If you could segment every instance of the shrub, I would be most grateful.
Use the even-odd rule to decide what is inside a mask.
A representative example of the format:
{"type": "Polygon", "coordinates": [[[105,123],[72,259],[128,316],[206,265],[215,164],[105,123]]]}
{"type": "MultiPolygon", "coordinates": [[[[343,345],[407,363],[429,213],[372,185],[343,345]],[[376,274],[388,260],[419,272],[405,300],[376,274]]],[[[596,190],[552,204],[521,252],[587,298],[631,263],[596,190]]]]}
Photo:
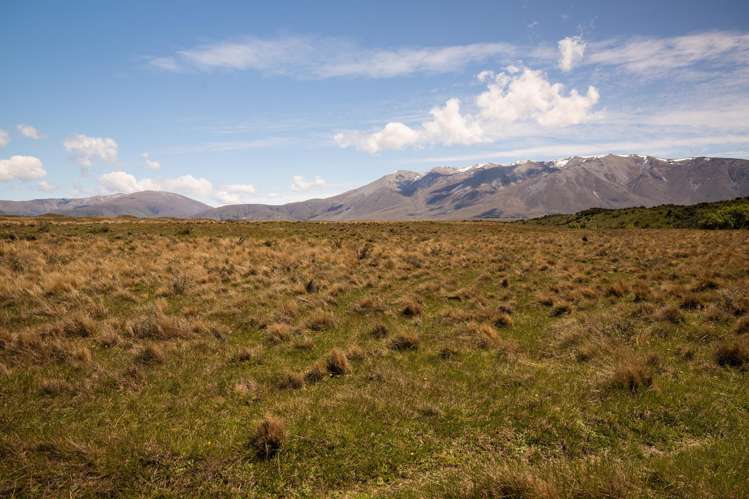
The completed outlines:
{"type": "Polygon", "coordinates": [[[489,349],[498,346],[500,340],[495,330],[491,325],[483,323],[482,324],[472,323],[469,327],[473,336],[477,346],[482,349],[489,349]]]}
{"type": "Polygon", "coordinates": [[[325,370],[318,365],[312,367],[305,373],[304,378],[305,382],[309,384],[313,384],[318,382],[325,378],[325,370]]]}
{"type": "Polygon", "coordinates": [[[495,327],[500,328],[508,328],[512,326],[513,322],[512,317],[506,313],[503,313],[495,317],[494,322],[495,327]]]}
{"type": "Polygon", "coordinates": [[[306,322],[306,327],[313,331],[322,331],[334,327],[336,322],[333,314],[328,311],[322,310],[318,310],[309,317],[306,322]]]}
{"type": "Polygon", "coordinates": [[[743,317],[738,320],[735,327],[735,332],[740,335],[745,334],[749,334],[749,316],[743,317]]]}
{"type": "Polygon", "coordinates": [[[68,319],[63,323],[62,328],[63,333],[67,336],[74,337],[90,337],[95,335],[96,331],[96,322],[86,315],[79,314],[68,319]]]}
{"type": "Polygon", "coordinates": [[[69,383],[64,380],[58,379],[49,379],[47,380],[43,380],[40,385],[40,390],[42,394],[47,395],[58,395],[64,393],[73,391],[72,387],[69,383]]]}
{"type": "Polygon", "coordinates": [[[387,327],[381,324],[377,324],[370,332],[370,336],[377,339],[381,339],[387,337],[389,333],[387,327]]]}
{"type": "Polygon", "coordinates": [[[390,350],[401,351],[413,351],[417,350],[419,345],[419,341],[417,337],[412,335],[399,335],[391,341],[390,346],[390,350]]]}
{"type": "Polygon", "coordinates": [[[346,354],[347,358],[351,361],[356,362],[362,361],[366,356],[366,355],[363,349],[357,345],[352,345],[347,349],[346,354]]]}
{"type": "Polygon", "coordinates": [[[703,213],[698,221],[699,228],[712,229],[734,229],[749,228],[749,207],[743,206],[730,206],[726,207],[717,207],[703,213]]]}
{"type": "Polygon", "coordinates": [[[232,355],[232,361],[239,363],[252,362],[256,362],[259,360],[261,353],[261,349],[256,347],[243,347],[238,350],[232,355]]]}
{"type": "Polygon", "coordinates": [[[678,324],[682,322],[683,318],[682,314],[679,309],[671,305],[666,305],[660,309],[656,312],[655,317],[657,320],[670,322],[674,324],[678,324]]]}
{"type": "Polygon", "coordinates": [[[550,313],[550,317],[558,317],[562,316],[571,312],[571,308],[569,304],[565,303],[561,303],[554,305],[550,313]]]}
{"type": "Polygon", "coordinates": [[[286,342],[290,340],[291,336],[291,328],[288,324],[280,323],[274,323],[269,325],[266,329],[268,341],[273,344],[278,344],[286,342]]]}
{"type": "Polygon", "coordinates": [[[286,437],[285,426],[283,422],[279,419],[270,415],[266,415],[256,428],[255,432],[250,442],[251,447],[253,448],[257,457],[261,459],[270,459],[278,453],[284,444],[286,437]]]}
{"type": "Polygon", "coordinates": [[[552,296],[550,294],[546,293],[540,293],[537,297],[538,303],[544,306],[550,307],[554,305],[554,300],[552,296]]]}
{"type": "Polygon", "coordinates": [[[716,362],[723,367],[729,367],[743,369],[749,364],[749,342],[731,341],[733,342],[723,342],[717,349],[715,355],[716,362]]]}
{"type": "Polygon", "coordinates": [[[610,385],[615,388],[627,390],[632,393],[636,393],[652,385],[652,377],[641,362],[630,360],[622,363],[618,365],[612,374],[610,381],[610,385]]]}
{"type": "Polygon", "coordinates": [[[276,386],[281,389],[301,389],[304,385],[304,379],[302,375],[295,373],[288,373],[280,376],[280,377],[277,381],[276,386]]]}
{"type": "Polygon", "coordinates": [[[243,398],[250,398],[253,400],[259,400],[259,387],[257,383],[252,380],[244,380],[236,383],[233,387],[234,393],[243,398]]]}
{"type": "Polygon", "coordinates": [[[350,372],[350,363],[345,353],[339,350],[335,349],[329,354],[326,364],[327,371],[334,376],[339,376],[344,375],[350,372]]]}
{"type": "Polygon", "coordinates": [[[407,300],[403,302],[403,307],[401,313],[404,317],[408,317],[408,318],[417,316],[421,314],[421,306],[416,302],[412,300],[407,300]]]}
{"type": "Polygon", "coordinates": [[[144,348],[136,355],[135,360],[139,363],[145,365],[154,365],[163,363],[165,359],[162,349],[154,345],[149,345],[144,348]]]}

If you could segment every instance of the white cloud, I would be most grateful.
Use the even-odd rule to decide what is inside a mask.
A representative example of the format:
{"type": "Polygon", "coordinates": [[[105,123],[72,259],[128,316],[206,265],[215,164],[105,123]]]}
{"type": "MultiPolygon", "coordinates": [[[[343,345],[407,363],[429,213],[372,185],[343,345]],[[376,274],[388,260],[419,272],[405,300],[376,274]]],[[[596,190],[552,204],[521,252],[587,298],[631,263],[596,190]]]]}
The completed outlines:
{"type": "Polygon", "coordinates": [[[476,113],[461,113],[461,101],[456,98],[449,99],[444,106],[431,109],[431,118],[415,129],[397,121],[389,123],[381,130],[373,133],[351,132],[342,132],[335,135],[334,140],[341,147],[353,147],[372,154],[389,149],[397,149],[425,144],[467,145],[494,141],[507,136],[524,127],[557,128],[580,124],[588,120],[600,96],[596,88],[591,85],[583,96],[574,89],[567,93],[561,83],[550,83],[543,72],[510,66],[500,74],[480,72],[478,78],[487,84],[487,89],[474,98],[476,113]]]}
{"type": "Polygon", "coordinates": [[[225,141],[211,142],[177,146],[166,149],[164,152],[168,154],[183,154],[206,153],[224,152],[248,150],[261,149],[268,148],[280,145],[286,142],[285,138],[275,137],[241,141],[225,141]]]}
{"type": "Polygon", "coordinates": [[[9,134],[4,130],[0,129],[0,149],[4,148],[10,141],[9,136],[9,134]]]}
{"type": "Polygon", "coordinates": [[[625,41],[619,40],[609,40],[590,45],[590,53],[584,63],[620,66],[629,72],[647,76],[662,76],[675,69],[682,68],[703,62],[708,63],[716,63],[720,65],[737,64],[746,66],[749,62],[749,34],[732,32],[708,32],[668,38],[637,38],[625,41]]]}
{"type": "Polygon", "coordinates": [[[513,76],[501,72],[488,87],[487,91],[478,96],[476,100],[482,116],[487,123],[503,126],[526,120],[533,121],[545,127],[556,127],[579,124],[586,120],[592,108],[599,101],[599,93],[595,87],[589,86],[586,95],[581,95],[574,89],[564,96],[564,86],[559,83],[550,83],[542,72],[524,68],[513,76]]]}
{"type": "Polygon", "coordinates": [[[160,166],[160,162],[151,158],[149,153],[145,151],[141,156],[143,159],[145,168],[152,170],[159,170],[161,165],[160,166]]]}
{"type": "Polygon", "coordinates": [[[558,42],[558,46],[560,55],[559,62],[559,68],[563,71],[568,72],[580,61],[581,61],[584,55],[586,44],[581,36],[576,36],[572,37],[566,37],[558,42]]]}
{"type": "Polygon", "coordinates": [[[43,138],[42,134],[34,127],[30,125],[26,124],[20,124],[16,126],[18,130],[24,137],[36,140],[43,138]]]}
{"type": "Polygon", "coordinates": [[[43,181],[38,182],[37,187],[38,185],[38,189],[44,192],[51,192],[56,190],[57,188],[56,186],[51,184],[45,180],[41,180],[43,181]]]}
{"type": "Polygon", "coordinates": [[[147,179],[138,180],[135,176],[123,171],[113,171],[100,176],[100,184],[107,192],[116,192],[129,193],[148,190],[163,191],[169,191],[202,198],[208,198],[212,196],[213,192],[213,186],[211,182],[204,178],[196,178],[191,175],[186,175],[174,178],[158,179],[147,179]]]}
{"type": "Polygon", "coordinates": [[[180,67],[175,58],[171,57],[154,57],[149,60],[150,64],[159,69],[167,71],[176,72],[180,70],[180,67]]]}
{"type": "Polygon", "coordinates": [[[337,133],[334,137],[335,142],[342,148],[354,147],[369,153],[374,154],[384,149],[391,149],[398,150],[417,143],[422,139],[420,133],[404,124],[397,122],[392,122],[385,125],[381,131],[375,132],[370,134],[358,132],[343,132],[337,133]]]}
{"type": "Polygon", "coordinates": [[[250,184],[229,184],[217,188],[207,179],[194,177],[190,175],[185,175],[173,178],[153,179],[148,178],[138,179],[133,175],[123,171],[113,171],[99,176],[99,183],[104,192],[111,193],[132,193],[146,190],[174,192],[203,200],[207,202],[216,201],[223,203],[238,203],[243,202],[251,195],[255,193],[255,187],[250,184]]]}
{"type": "Polygon", "coordinates": [[[245,202],[252,197],[252,195],[257,191],[253,184],[231,184],[224,186],[214,194],[214,198],[225,204],[237,204],[245,202]]]}
{"type": "Polygon", "coordinates": [[[114,171],[101,175],[99,180],[100,184],[106,191],[116,193],[128,193],[137,192],[142,190],[146,190],[137,180],[134,176],[123,171],[114,171]]]}
{"type": "Polygon", "coordinates": [[[319,76],[323,77],[346,76],[364,76],[374,78],[384,78],[423,72],[447,73],[462,69],[468,63],[485,61],[497,56],[504,56],[514,53],[514,48],[508,44],[498,43],[478,43],[458,46],[392,50],[376,50],[360,54],[353,60],[337,62],[323,65],[319,71],[319,76]]]}
{"type": "Polygon", "coordinates": [[[73,154],[75,161],[83,167],[90,167],[94,161],[99,160],[108,163],[112,163],[117,160],[118,150],[118,146],[115,140],[110,138],[106,138],[90,137],[83,134],[78,134],[66,138],[63,144],[65,149],[73,154]]]}
{"type": "Polygon", "coordinates": [[[292,181],[291,190],[297,192],[305,192],[326,186],[327,182],[319,176],[315,176],[314,178],[309,181],[305,180],[303,176],[293,176],[292,181]]]}
{"type": "Polygon", "coordinates": [[[488,70],[483,70],[477,74],[476,77],[477,80],[483,83],[485,83],[495,78],[496,74],[494,71],[488,70]]]}
{"type": "Polygon", "coordinates": [[[486,151],[470,154],[450,156],[436,156],[420,158],[414,162],[421,163],[432,163],[443,164],[453,162],[508,159],[528,159],[541,160],[551,158],[555,159],[564,157],[613,153],[632,154],[669,155],[672,151],[680,156],[701,155],[700,149],[713,146],[742,145],[749,145],[749,135],[740,135],[724,135],[685,137],[665,137],[641,140],[617,141],[582,143],[564,143],[491,151],[486,151]]]}
{"type": "Polygon", "coordinates": [[[196,178],[191,175],[184,175],[179,177],[159,180],[144,180],[144,184],[147,186],[148,190],[163,190],[176,192],[190,196],[206,199],[212,196],[214,189],[212,183],[208,180],[204,178],[196,178]]]}
{"type": "Polygon", "coordinates": [[[24,156],[16,155],[4,160],[0,160],[0,182],[19,180],[25,181],[34,180],[44,177],[46,173],[41,160],[32,156],[24,156]]]}
{"type": "MultiPolygon", "coordinates": [[[[437,47],[415,47],[392,49],[365,49],[345,40],[330,38],[293,36],[268,39],[249,37],[233,41],[223,41],[180,51],[171,56],[151,58],[149,62],[154,67],[168,71],[177,71],[189,69],[206,70],[251,70],[273,74],[287,74],[300,77],[321,78],[348,76],[361,76],[375,78],[384,78],[411,74],[419,72],[452,72],[462,69],[466,64],[485,61],[497,57],[508,57],[519,52],[516,46],[504,43],[482,43],[437,47]]],[[[536,52],[528,51],[532,57],[536,52]]]]}
{"type": "Polygon", "coordinates": [[[640,37],[586,42],[581,36],[567,37],[559,41],[556,46],[547,44],[527,45],[492,42],[432,47],[368,48],[343,39],[303,36],[260,38],[253,37],[220,41],[179,51],[173,54],[149,59],[150,65],[162,70],[174,72],[186,70],[210,71],[217,70],[247,70],[305,78],[353,77],[386,78],[421,73],[443,73],[460,71],[469,64],[487,62],[505,64],[522,60],[527,64],[557,64],[562,71],[569,71],[579,65],[606,65],[619,66],[633,73],[650,76],[663,76],[674,69],[706,62],[724,67],[731,64],[746,65],[749,60],[749,33],[722,31],[713,31],[669,38],[640,37]]]}

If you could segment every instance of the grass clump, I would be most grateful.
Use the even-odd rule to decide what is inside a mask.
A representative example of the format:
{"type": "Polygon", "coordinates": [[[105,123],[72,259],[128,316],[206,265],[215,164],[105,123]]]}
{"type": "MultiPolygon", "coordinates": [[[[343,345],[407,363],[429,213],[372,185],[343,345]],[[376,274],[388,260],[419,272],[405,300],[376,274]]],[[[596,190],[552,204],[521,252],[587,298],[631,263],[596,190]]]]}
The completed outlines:
{"type": "Polygon", "coordinates": [[[749,341],[733,340],[721,343],[716,350],[715,355],[715,359],[718,364],[723,367],[728,367],[740,369],[746,369],[749,365],[749,341]]]}
{"type": "Polygon", "coordinates": [[[398,351],[414,351],[418,350],[419,346],[419,339],[414,335],[403,334],[397,336],[391,341],[389,346],[391,350],[398,351]]]}
{"type": "Polygon", "coordinates": [[[347,356],[342,350],[334,349],[328,356],[326,363],[326,368],[329,373],[334,376],[342,376],[349,373],[352,370],[347,356]]]}
{"type": "Polygon", "coordinates": [[[257,426],[254,433],[250,440],[250,446],[254,451],[256,456],[261,459],[269,459],[275,456],[281,449],[286,439],[286,434],[285,425],[282,420],[274,416],[266,415],[263,419],[257,426]]]}

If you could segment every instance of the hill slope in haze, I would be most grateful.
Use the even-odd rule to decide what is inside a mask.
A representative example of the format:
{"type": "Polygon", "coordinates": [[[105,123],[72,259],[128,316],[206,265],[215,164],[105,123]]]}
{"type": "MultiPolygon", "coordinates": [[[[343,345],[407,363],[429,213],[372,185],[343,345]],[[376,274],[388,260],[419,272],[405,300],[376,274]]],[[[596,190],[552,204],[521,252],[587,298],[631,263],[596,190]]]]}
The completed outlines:
{"type": "Polygon", "coordinates": [[[73,199],[42,199],[26,201],[0,201],[0,214],[33,216],[45,214],[57,214],[71,216],[116,216],[127,215],[147,218],[154,217],[164,217],[189,218],[211,207],[180,194],[157,191],[143,191],[130,194],[119,194],[73,199]]]}
{"type": "Polygon", "coordinates": [[[398,171],[360,188],[326,199],[318,199],[278,206],[256,205],[232,205],[211,209],[199,214],[200,217],[222,219],[292,220],[400,220],[419,219],[528,218],[554,213],[573,213],[590,208],[620,208],[636,206],[654,206],[667,203],[683,205],[730,199],[749,195],[749,161],[725,158],[692,158],[681,160],[668,160],[636,155],[624,156],[608,155],[596,157],[575,157],[559,161],[537,162],[528,161],[511,165],[483,164],[466,169],[436,168],[425,174],[407,171],[398,171]]]}

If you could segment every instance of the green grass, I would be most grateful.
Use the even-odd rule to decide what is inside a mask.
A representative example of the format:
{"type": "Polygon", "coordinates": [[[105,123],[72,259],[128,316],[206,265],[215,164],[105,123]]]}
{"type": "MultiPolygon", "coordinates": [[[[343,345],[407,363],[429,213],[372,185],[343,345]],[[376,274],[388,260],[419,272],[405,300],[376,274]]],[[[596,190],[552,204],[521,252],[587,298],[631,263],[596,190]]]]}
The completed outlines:
{"type": "Polygon", "coordinates": [[[120,495],[125,496],[394,496],[407,497],[578,496],[740,497],[749,487],[749,394],[746,368],[720,367],[714,357],[723,342],[747,343],[736,324],[749,313],[749,232],[739,231],[652,230],[589,230],[585,240],[568,228],[496,223],[227,223],[118,220],[114,221],[7,219],[0,221],[0,240],[0,405],[0,496],[120,495]],[[279,378],[323,363],[333,348],[350,353],[351,372],[292,389],[278,387],[279,378]],[[257,425],[266,414],[283,420],[287,436],[276,456],[261,460],[249,445],[257,425]],[[127,325],[148,316],[158,300],[167,319],[178,321],[179,336],[139,339],[127,325]],[[640,369],[653,381],[632,391],[611,384],[619,365],[640,369]],[[88,338],[56,333],[55,327],[81,312],[89,315],[96,329],[88,338]],[[317,332],[305,326],[319,309],[328,312],[335,322],[317,332]],[[163,363],[141,364],[136,357],[149,344],[163,352],[163,363]],[[401,334],[418,338],[417,350],[393,351],[391,340],[401,334]],[[474,334],[476,325],[489,325],[498,341],[483,346],[474,334]],[[491,326],[502,307],[511,307],[512,327],[491,326]],[[286,341],[271,342],[271,324],[285,324],[290,330],[286,341]],[[539,299],[539,294],[569,309],[557,317],[539,299]],[[408,300],[418,302],[421,313],[409,318],[400,313],[408,300]],[[675,306],[677,323],[659,317],[659,309],[675,306]],[[255,349],[253,360],[237,361],[241,349],[255,349]],[[236,384],[251,381],[257,393],[237,391],[236,384]],[[74,353],[85,346],[92,359],[76,360],[74,353]],[[185,280],[184,291],[173,292],[175,275],[185,280]],[[388,336],[374,337],[371,330],[385,324],[388,336]],[[315,294],[304,291],[310,278],[319,286],[315,294]],[[644,285],[652,295],[638,299],[638,285],[644,285]],[[103,346],[108,334],[117,337],[115,346],[103,346]],[[690,296],[700,306],[680,306],[690,296]],[[364,245],[372,246],[368,256],[359,258],[364,245]]]}

